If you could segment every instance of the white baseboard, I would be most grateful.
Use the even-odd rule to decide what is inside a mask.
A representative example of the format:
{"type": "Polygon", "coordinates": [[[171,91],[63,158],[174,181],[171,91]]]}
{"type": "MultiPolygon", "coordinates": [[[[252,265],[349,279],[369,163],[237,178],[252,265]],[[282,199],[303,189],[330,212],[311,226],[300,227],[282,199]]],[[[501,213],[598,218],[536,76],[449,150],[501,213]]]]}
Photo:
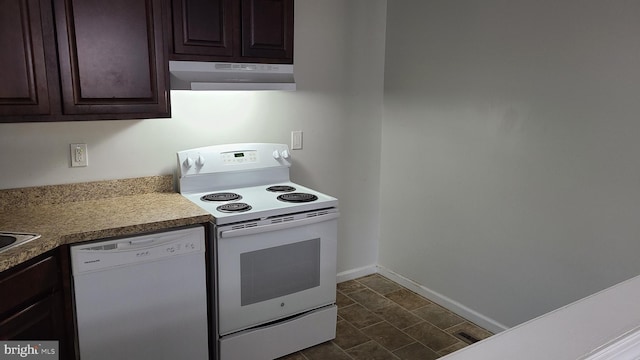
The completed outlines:
{"type": "Polygon", "coordinates": [[[382,266],[375,266],[379,274],[405,287],[460,316],[494,333],[498,333],[508,329],[508,327],[461,304],[443,295],[415,282],[396,273],[382,266]]]}
{"type": "Polygon", "coordinates": [[[337,283],[339,283],[355,279],[361,277],[377,273],[377,267],[374,263],[373,265],[371,265],[359,268],[348,270],[337,274],[337,283]]]}

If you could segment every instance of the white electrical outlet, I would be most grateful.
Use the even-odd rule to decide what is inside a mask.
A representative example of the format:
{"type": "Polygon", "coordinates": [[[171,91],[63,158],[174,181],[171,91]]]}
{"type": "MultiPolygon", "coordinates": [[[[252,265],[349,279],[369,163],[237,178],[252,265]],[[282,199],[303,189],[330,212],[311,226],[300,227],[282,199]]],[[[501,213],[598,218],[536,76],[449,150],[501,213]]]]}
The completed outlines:
{"type": "Polygon", "coordinates": [[[88,166],[88,159],[87,144],[79,143],[74,144],[70,144],[71,167],[84,167],[88,166]]]}
{"type": "Polygon", "coordinates": [[[291,134],[291,149],[294,150],[299,150],[303,148],[303,132],[301,131],[292,131],[291,134]]]}

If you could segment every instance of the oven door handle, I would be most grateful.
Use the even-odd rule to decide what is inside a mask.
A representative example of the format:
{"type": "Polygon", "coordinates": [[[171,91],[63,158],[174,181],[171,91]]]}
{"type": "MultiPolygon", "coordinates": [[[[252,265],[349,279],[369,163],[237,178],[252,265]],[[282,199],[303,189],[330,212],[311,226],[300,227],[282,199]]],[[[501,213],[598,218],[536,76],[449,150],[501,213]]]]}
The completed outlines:
{"type": "Polygon", "coordinates": [[[220,234],[220,238],[229,238],[250,235],[272,231],[276,231],[312,224],[331,220],[339,217],[339,212],[296,220],[286,221],[278,223],[264,225],[246,228],[221,231],[220,234]]]}

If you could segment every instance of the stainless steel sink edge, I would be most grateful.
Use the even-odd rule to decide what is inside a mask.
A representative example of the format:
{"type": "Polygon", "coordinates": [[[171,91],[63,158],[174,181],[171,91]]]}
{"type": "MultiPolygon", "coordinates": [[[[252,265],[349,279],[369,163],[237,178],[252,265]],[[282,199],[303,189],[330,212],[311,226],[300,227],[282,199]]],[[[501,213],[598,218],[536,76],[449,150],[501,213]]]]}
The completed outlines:
{"type": "Polygon", "coordinates": [[[0,248],[0,253],[16,247],[23,244],[39,238],[42,236],[40,234],[20,232],[6,231],[0,231],[0,237],[11,237],[15,238],[15,241],[5,246],[0,248]]]}

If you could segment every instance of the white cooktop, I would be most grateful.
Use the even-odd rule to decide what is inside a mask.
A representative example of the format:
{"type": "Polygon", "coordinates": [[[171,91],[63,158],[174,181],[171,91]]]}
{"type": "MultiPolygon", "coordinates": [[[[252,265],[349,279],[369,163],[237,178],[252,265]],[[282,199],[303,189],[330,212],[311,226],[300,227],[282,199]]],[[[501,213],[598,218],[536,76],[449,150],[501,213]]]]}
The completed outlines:
{"type": "Polygon", "coordinates": [[[338,199],[292,182],[279,182],[281,183],[268,184],[249,187],[226,189],[219,191],[207,191],[195,193],[182,194],[188,199],[212,214],[215,218],[214,222],[219,225],[242,221],[257,219],[320,209],[334,207],[338,207],[338,199]],[[307,193],[317,196],[317,200],[309,202],[299,203],[294,203],[284,202],[277,199],[279,195],[286,194],[286,192],[271,192],[266,190],[269,186],[282,185],[295,187],[295,193],[307,193]],[[239,194],[243,199],[229,201],[203,201],[200,197],[217,192],[227,192],[239,194]],[[218,206],[228,203],[239,203],[237,202],[245,203],[251,206],[251,210],[243,212],[229,213],[222,212],[217,210],[218,206]]]}

